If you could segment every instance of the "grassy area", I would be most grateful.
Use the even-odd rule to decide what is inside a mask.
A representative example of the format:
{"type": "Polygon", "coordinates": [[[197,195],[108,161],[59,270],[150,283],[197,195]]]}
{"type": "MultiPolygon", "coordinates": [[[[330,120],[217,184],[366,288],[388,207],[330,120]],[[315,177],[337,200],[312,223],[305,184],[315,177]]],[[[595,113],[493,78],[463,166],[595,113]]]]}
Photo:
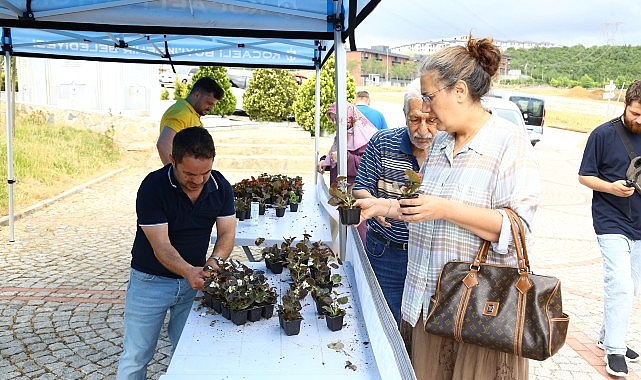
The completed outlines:
{"type": "MultiPolygon", "coordinates": [[[[17,181],[14,185],[14,210],[19,211],[38,201],[46,199],[103,174],[115,168],[121,156],[120,150],[108,135],[67,127],[34,122],[34,118],[26,118],[17,120],[13,139],[14,177],[17,181]]],[[[8,187],[6,184],[0,187],[0,216],[8,214],[8,187]]],[[[6,179],[7,167],[7,146],[4,142],[0,147],[0,173],[6,179]]],[[[3,125],[0,134],[2,141],[6,141],[6,126],[3,125]]]]}
{"type": "MultiPolygon", "coordinates": [[[[546,110],[546,118],[545,125],[560,128],[583,132],[589,132],[597,126],[603,123],[603,117],[595,115],[583,114],[553,110],[546,110]]],[[[534,87],[530,88],[513,88],[509,90],[525,92],[533,94],[557,96],[588,100],[598,100],[602,99],[603,89],[589,90],[578,88],[567,89],[548,87],[534,87]]],[[[370,92],[372,98],[381,101],[399,103],[403,103],[404,88],[396,87],[364,87],[364,89],[370,92]]]]}

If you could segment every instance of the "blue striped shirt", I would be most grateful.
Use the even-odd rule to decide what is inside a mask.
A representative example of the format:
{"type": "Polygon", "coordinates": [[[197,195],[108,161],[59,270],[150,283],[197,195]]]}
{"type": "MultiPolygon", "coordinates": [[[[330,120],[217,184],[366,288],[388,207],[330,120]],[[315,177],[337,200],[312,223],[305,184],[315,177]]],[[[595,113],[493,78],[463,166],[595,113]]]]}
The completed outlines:
{"type": "MultiPolygon", "coordinates": [[[[374,197],[381,198],[390,198],[397,199],[400,195],[400,186],[408,180],[404,170],[410,169],[419,172],[419,164],[413,153],[407,126],[382,130],[376,133],[370,140],[360,162],[353,190],[365,190],[374,197]]],[[[386,219],[392,227],[383,227],[375,218],[367,219],[368,228],[383,236],[387,239],[395,242],[404,243],[408,241],[408,231],[405,222],[393,219],[386,219]]]]}

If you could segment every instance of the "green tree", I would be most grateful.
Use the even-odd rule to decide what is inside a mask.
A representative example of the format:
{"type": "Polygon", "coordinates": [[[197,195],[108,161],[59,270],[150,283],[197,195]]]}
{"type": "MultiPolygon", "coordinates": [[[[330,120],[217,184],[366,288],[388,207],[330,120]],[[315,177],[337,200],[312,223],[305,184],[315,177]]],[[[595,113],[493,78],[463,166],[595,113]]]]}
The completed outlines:
{"type": "Polygon", "coordinates": [[[199,79],[206,76],[210,77],[216,81],[220,85],[224,92],[224,97],[217,102],[209,114],[225,116],[230,115],[236,110],[236,99],[234,95],[230,90],[231,86],[231,82],[227,74],[227,70],[225,67],[217,66],[201,66],[197,72],[192,77],[192,82],[187,84],[187,93],[189,93],[195,82],[199,79]]]}
{"type": "MultiPolygon", "coordinates": [[[[314,136],[315,130],[314,122],[315,106],[315,88],[316,74],[314,74],[302,83],[298,90],[293,106],[295,116],[297,124],[314,136]]],[[[321,69],[320,73],[321,77],[320,82],[320,128],[330,134],[334,133],[336,129],[335,125],[326,117],[326,111],[335,100],[335,85],[334,80],[335,64],[334,57],[331,57],[321,69]]],[[[346,76],[347,97],[347,101],[352,102],[356,93],[355,79],[348,72],[346,76]]]]}
{"type": "Polygon", "coordinates": [[[253,75],[243,96],[243,108],[252,120],[265,121],[281,121],[293,114],[292,105],[295,99],[298,86],[292,74],[286,70],[280,69],[258,69],[253,71],[253,75]]]}

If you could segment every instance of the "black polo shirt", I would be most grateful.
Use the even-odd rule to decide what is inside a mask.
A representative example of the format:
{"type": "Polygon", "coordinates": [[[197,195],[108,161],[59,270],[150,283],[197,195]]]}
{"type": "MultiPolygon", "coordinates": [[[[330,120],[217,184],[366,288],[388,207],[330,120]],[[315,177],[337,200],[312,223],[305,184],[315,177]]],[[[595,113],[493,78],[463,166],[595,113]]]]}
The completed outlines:
{"type": "Polygon", "coordinates": [[[217,217],[235,217],[233,191],[231,185],[220,172],[212,170],[211,175],[197,201],[193,204],[178,183],[174,175],[172,165],[168,164],[162,168],[148,174],[139,187],[136,200],[137,228],[132,250],[131,268],[150,274],[173,278],[182,278],[169,270],[158,261],[148,240],[140,226],[148,226],[168,224],[169,239],[185,261],[195,266],[204,266],[213,226],[217,217]]]}
{"type": "MultiPolygon", "coordinates": [[[[579,170],[579,176],[594,176],[609,182],[625,179],[627,169],[630,163],[630,158],[623,143],[617,133],[613,123],[622,123],[621,118],[616,118],[601,125],[592,131],[587,141],[582,161],[579,170]]],[[[592,208],[593,227],[597,235],[610,234],[621,234],[632,240],[641,240],[641,195],[635,191],[631,197],[619,197],[608,193],[593,191],[592,208]]],[[[641,135],[630,133],[626,130],[631,142],[632,147],[637,154],[641,154],[641,135]]]]}

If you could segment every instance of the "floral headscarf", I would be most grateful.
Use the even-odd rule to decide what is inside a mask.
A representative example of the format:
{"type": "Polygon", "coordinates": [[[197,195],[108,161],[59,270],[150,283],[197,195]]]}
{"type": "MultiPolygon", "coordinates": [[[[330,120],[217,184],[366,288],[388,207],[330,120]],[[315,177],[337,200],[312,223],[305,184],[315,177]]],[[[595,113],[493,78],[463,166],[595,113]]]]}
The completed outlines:
{"type": "MultiPolygon", "coordinates": [[[[350,103],[346,103],[347,125],[348,134],[347,137],[347,150],[354,151],[364,146],[368,143],[370,139],[378,130],[358,109],[357,107],[350,103]]],[[[336,104],[335,102],[328,108],[327,112],[328,118],[330,114],[336,115],[336,104]]]]}

